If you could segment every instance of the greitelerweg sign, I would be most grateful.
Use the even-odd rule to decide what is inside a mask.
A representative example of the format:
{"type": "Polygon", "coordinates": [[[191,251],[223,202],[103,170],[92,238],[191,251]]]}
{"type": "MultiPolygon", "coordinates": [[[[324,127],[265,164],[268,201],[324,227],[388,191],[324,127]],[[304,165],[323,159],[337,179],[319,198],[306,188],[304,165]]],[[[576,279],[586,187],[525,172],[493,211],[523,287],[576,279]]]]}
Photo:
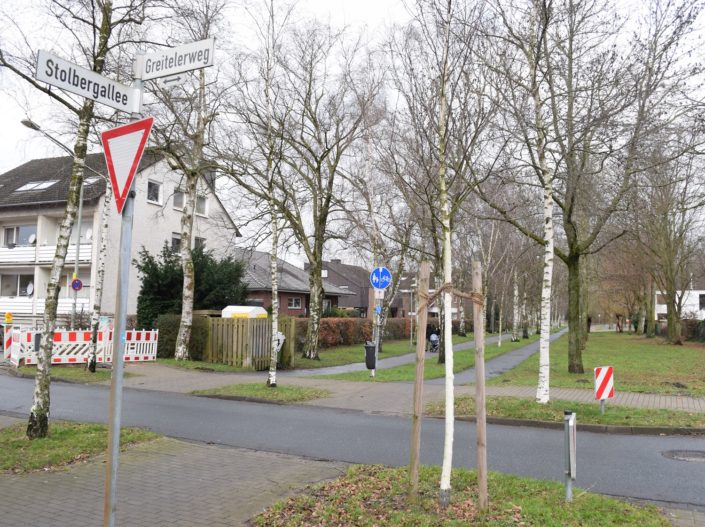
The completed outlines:
{"type": "Polygon", "coordinates": [[[173,48],[164,49],[157,52],[138,56],[135,69],[137,76],[143,80],[149,80],[162,77],[172,76],[180,73],[212,66],[214,62],[214,38],[194,42],[173,48]]]}
{"type": "Polygon", "coordinates": [[[141,94],[139,90],[111,80],[99,74],[76,65],[44,50],[39,50],[37,60],[36,79],[64,90],[129,113],[139,113],[141,109],[141,94]]]}

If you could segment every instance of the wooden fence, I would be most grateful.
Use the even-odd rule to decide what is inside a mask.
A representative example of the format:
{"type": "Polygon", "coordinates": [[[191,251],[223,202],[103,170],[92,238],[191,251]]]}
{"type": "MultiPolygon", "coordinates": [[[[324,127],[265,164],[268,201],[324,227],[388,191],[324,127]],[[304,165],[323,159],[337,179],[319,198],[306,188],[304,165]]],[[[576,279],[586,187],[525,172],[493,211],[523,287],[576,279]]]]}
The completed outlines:
{"type": "MultiPolygon", "coordinates": [[[[209,334],[203,360],[207,362],[227,364],[233,366],[258,370],[265,370],[269,368],[271,339],[271,321],[266,319],[209,318],[209,334]]],[[[290,365],[293,355],[295,334],[294,329],[295,320],[291,319],[285,319],[279,322],[279,331],[285,334],[285,342],[280,356],[285,367],[290,365]]]]}

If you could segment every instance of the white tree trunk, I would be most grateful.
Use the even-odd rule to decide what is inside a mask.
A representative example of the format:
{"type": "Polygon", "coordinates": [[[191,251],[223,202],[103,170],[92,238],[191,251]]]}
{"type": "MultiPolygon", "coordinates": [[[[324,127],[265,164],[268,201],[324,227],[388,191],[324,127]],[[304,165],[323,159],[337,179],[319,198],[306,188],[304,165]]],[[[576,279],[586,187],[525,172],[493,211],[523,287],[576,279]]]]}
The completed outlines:
{"type": "Polygon", "coordinates": [[[180,252],[183,275],[182,292],[182,310],[180,324],[175,347],[175,359],[180,360],[189,360],[189,346],[192,325],[195,276],[191,251],[191,244],[193,225],[193,217],[195,208],[198,173],[189,171],[185,176],[187,188],[184,194],[184,201],[183,214],[181,220],[181,243],[180,252]]]}
{"type": "Polygon", "coordinates": [[[182,296],[182,310],[180,324],[175,347],[175,359],[180,360],[189,360],[189,346],[192,328],[194,295],[195,289],[195,274],[191,252],[194,217],[197,193],[197,186],[202,168],[205,133],[206,92],[204,71],[200,69],[199,74],[199,85],[197,109],[197,120],[192,153],[192,165],[190,169],[185,171],[186,188],[181,223],[181,244],[180,251],[183,275],[182,296]]]}
{"type": "Polygon", "coordinates": [[[520,323],[519,306],[520,303],[519,298],[519,290],[517,278],[515,270],[513,276],[513,305],[512,328],[512,342],[519,342],[519,327],[520,323]]]}
{"type": "Polygon", "coordinates": [[[503,315],[502,304],[500,301],[499,310],[498,331],[498,337],[497,346],[501,348],[502,342],[502,317],[503,315]]]}
{"type": "Polygon", "coordinates": [[[270,206],[272,243],[270,257],[271,287],[272,309],[271,332],[270,364],[267,385],[275,388],[277,384],[276,379],[278,352],[278,316],[279,312],[278,289],[278,267],[277,263],[279,231],[278,229],[276,209],[273,203],[270,206]]]}
{"type": "Polygon", "coordinates": [[[93,101],[87,101],[84,105],[80,118],[72,170],[64,215],[59,228],[56,249],[50,272],[47,288],[43,321],[43,330],[39,352],[37,356],[37,367],[33,397],[27,429],[27,436],[31,439],[46,437],[49,428],[50,394],[50,367],[58,302],[60,283],[72,229],[77,213],[80,187],[83,183],[88,134],[93,113],[93,101]]]}
{"type": "MultiPolygon", "coordinates": [[[[443,62],[442,60],[439,112],[439,197],[441,208],[441,218],[443,233],[443,279],[444,285],[452,285],[452,255],[450,205],[447,192],[446,171],[446,120],[447,108],[446,93],[448,78],[448,63],[450,28],[452,0],[447,0],[447,6],[444,35],[443,62]]],[[[449,505],[451,489],[450,483],[452,464],[454,432],[454,360],[452,338],[452,293],[446,290],[443,294],[444,320],[445,384],[445,429],[444,446],[439,497],[439,504],[441,508],[445,508],[449,505]]]]}
{"type": "Polygon", "coordinates": [[[112,204],[112,187],[110,182],[106,181],[106,189],[103,201],[103,208],[101,212],[100,223],[98,258],[96,265],[96,279],[93,285],[94,299],[90,325],[92,337],[91,340],[91,361],[90,365],[91,371],[95,371],[95,367],[97,351],[97,339],[99,327],[105,271],[105,263],[107,251],[107,244],[109,208],[112,204]]]}
{"type": "Polygon", "coordinates": [[[544,236],[546,243],[544,247],[544,263],[541,299],[539,354],[539,370],[536,401],[544,405],[549,401],[550,347],[551,299],[551,293],[553,269],[554,238],[553,225],[553,210],[552,181],[548,178],[544,190],[544,236]]]}

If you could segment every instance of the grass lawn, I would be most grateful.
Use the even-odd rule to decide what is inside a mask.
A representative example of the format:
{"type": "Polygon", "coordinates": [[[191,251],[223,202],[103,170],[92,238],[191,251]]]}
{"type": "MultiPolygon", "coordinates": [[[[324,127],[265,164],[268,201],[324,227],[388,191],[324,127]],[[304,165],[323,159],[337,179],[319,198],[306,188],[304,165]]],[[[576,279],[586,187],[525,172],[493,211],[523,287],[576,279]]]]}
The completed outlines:
{"type": "Polygon", "coordinates": [[[595,527],[623,526],[640,527],[666,527],[671,525],[654,506],[639,507],[610,498],[574,489],[574,501],[569,504],[564,502],[564,488],[562,484],[490,472],[488,488],[491,509],[484,513],[477,510],[477,481],[475,472],[462,469],[453,469],[451,484],[452,490],[451,503],[445,511],[439,511],[437,501],[440,472],[439,467],[423,467],[420,476],[420,500],[412,505],[406,497],[407,468],[389,468],[378,466],[353,466],[346,475],[336,480],[308,488],[296,497],[277,503],[255,518],[255,525],[271,527],[318,526],[326,525],[367,527],[380,526],[439,526],[456,527],[472,525],[488,526],[595,527]]]}
{"type": "Polygon", "coordinates": [[[158,358],[157,362],[163,365],[172,366],[181,368],[214,372],[253,372],[252,368],[244,368],[232,366],[224,364],[206,362],[202,361],[184,360],[177,360],[173,358],[158,358]]]}
{"type": "MultiPolygon", "coordinates": [[[[363,371],[323,376],[321,378],[354,381],[381,382],[414,381],[416,366],[415,362],[392,368],[378,369],[374,378],[370,376],[368,371],[363,371]]],[[[512,343],[508,336],[500,348],[496,343],[485,344],[485,359],[488,360],[502,354],[524,346],[539,339],[535,334],[528,339],[512,343]]],[[[473,367],[475,363],[475,353],[473,348],[468,350],[454,352],[454,369],[456,373],[473,367]]],[[[436,357],[425,362],[424,375],[425,380],[443,377],[445,373],[445,364],[438,364],[436,357]]]]}
{"type": "Polygon", "coordinates": [[[246,383],[242,384],[234,384],[212,389],[200,390],[191,392],[196,395],[216,395],[240,397],[260,399],[270,401],[292,403],[301,402],[326,397],[330,395],[328,390],[296,386],[283,385],[279,385],[275,388],[271,388],[263,383],[246,383]]]}
{"type": "MultiPolygon", "coordinates": [[[[347,364],[364,362],[365,358],[363,344],[355,344],[347,346],[338,346],[319,350],[319,360],[302,358],[300,354],[295,354],[295,369],[316,369],[347,364]]],[[[397,340],[384,341],[382,345],[383,350],[379,356],[384,358],[402,355],[409,353],[413,353],[415,348],[410,348],[409,339],[397,340]]]]}
{"type": "MultiPolygon", "coordinates": [[[[582,355],[585,374],[569,374],[567,370],[568,360],[568,335],[564,336],[551,344],[550,386],[556,387],[594,389],[594,366],[614,366],[615,391],[690,395],[705,396],[705,345],[694,343],[688,343],[682,346],[669,345],[660,339],[648,339],[642,336],[624,334],[595,332],[590,334],[586,349],[582,355]]],[[[535,385],[537,381],[538,363],[538,353],[505,374],[490,380],[487,384],[504,385],[535,385]]]]}
{"type": "MultiPolygon", "coordinates": [[[[60,380],[77,383],[85,383],[98,382],[110,380],[111,376],[111,369],[98,367],[97,366],[95,374],[85,368],[85,365],[51,365],[50,370],[51,379],[60,380]]],[[[36,367],[32,366],[23,366],[17,369],[21,374],[36,376],[36,367]]],[[[135,376],[135,374],[131,374],[124,372],[124,378],[135,376]]]]}
{"type": "MultiPolygon", "coordinates": [[[[591,404],[557,400],[552,401],[545,405],[541,405],[530,399],[507,397],[488,397],[486,402],[487,416],[502,417],[542,421],[563,422],[563,410],[571,410],[577,413],[578,424],[591,424],[632,426],[699,428],[705,429],[705,414],[659,409],[648,409],[606,405],[605,415],[600,415],[599,403],[591,404]]],[[[467,396],[460,396],[455,399],[455,416],[475,416],[475,399],[467,396]]],[[[444,402],[428,404],[427,415],[444,416],[444,402]]]]}
{"type": "MultiPolygon", "coordinates": [[[[51,469],[86,460],[90,456],[104,452],[107,448],[107,426],[98,424],[84,424],[51,421],[48,438],[29,440],[26,436],[26,423],[22,423],[0,430],[0,472],[22,473],[36,470],[51,469]]],[[[121,432],[121,445],[125,446],[158,438],[157,434],[142,429],[132,428],[124,428],[121,432]]]]}

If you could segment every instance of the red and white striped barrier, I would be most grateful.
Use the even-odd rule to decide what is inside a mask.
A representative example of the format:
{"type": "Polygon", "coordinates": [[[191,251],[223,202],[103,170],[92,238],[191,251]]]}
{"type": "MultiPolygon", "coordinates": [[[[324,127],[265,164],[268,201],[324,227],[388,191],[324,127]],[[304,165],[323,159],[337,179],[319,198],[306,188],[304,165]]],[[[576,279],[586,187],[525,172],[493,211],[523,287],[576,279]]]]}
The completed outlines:
{"type": "Polygon", "coordinates": [[[10,322],[9,324],[5,323],[4,326],[4,338],[3,345],[4,343],[3,353],[4,359],[10,359],[12,348],[12,332],[13,326],[10,322]]]}
{"type": "Polygon", "coordinates": [[[596,400],[602,400],[609,399],[614,397],[614,391],[613,368],[612,366],[607,366],[601,367],[594,368],[595,390],[595,396],[596,400]]]}
{"type": "MultiPolygon", "coordinates": [[[[79,364],[89,362],[91,355],[91,343],[92,333],[88,331],[56,330],[53,337],[52,355],[51,364],[79,364]]],[[[131,330],[126,332],[124,359],[127,362],[142,362],[155,361],[157,356],[158,330],[131,330]]],[[[34,343],[35,337],[39,330],[13,331],[10,362],[17,367],[22,361],[26,365],[37,365],[37,356],[34,343]]],[[[97,340],[96,361],[100,363],[111,363],[113,353],[112,330],[98,331],[97,340]]]]}

